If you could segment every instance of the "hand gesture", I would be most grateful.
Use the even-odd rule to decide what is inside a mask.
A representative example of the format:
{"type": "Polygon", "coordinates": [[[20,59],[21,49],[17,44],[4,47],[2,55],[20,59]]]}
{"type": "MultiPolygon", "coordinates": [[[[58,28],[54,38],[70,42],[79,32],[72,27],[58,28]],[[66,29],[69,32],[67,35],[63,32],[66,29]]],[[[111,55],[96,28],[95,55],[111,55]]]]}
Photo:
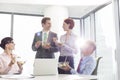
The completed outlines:
{"type": "Polygon", "coordinates": [[[46,49],[52,48],[51,47],[50,43],[45,43],[42,47],[46,49]]]}
{"type": "Polygon", "coordinates": [[[58,40],[55,36],[53,39],[53,42],[57,43],[58,41],[56,40],[58,40]]]}
{"type": "Polygon", "coordinates": [[[14,58],[11,54],[11,60],[9,64],[9,66],[11,66],[16,62],[15,57],[14,58]]]}
{"type": "Polygon", "coordinates": [[[21,71],[23,69],[22,65],[23,66],[24,63],[25,65],[25,61],[17,61],[18,66],[21,71]]]}
{"type": "Polygon", "coordinates": [[[43,43],[41,41],[37,41],[35,44],[35,47],[37,48],[43,43]]]}
{"type": "Polygon", "coordinates": [[[25,65],[25,61],[17,61],[18,66],[20,66],[21,67],[24,63],[25,65]]]}
{"type": "Polygon", "coordinates": [[[53,39],[53,43],[54,41],[56,45],[61,47],[63,44],[64,43],[58,42],[58,40],[55,36],[53,39]]]}
{"type": "Polygon", "coordinates": [[[57,45],[61,47],[62,45],[63,47],[63,43],[59,42],[57,45]]]}
{"type": "Polygon", "coordinates": [[[64,63],[62,67],[60,68],[66,71],[70,71],[68,70],[72,69],[68,63],[64,63]]]}

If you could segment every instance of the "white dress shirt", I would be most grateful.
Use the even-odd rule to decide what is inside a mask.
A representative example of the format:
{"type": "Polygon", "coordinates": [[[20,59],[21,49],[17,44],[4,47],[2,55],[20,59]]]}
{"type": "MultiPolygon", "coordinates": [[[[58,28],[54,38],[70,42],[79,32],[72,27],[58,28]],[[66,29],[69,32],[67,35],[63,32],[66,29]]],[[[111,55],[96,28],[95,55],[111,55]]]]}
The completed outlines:
{"type": "Polygon", "coordinates": [[[81,72],[78,72],[73,69],[71,69],[71,73],[74,74],[78,73],[78,74],[91,75],[94,70],[96,66],[96,60],[91,56],[86,56],[85,58],[84,56],[80,64],[80,70],[79,71],[81,72]]]}

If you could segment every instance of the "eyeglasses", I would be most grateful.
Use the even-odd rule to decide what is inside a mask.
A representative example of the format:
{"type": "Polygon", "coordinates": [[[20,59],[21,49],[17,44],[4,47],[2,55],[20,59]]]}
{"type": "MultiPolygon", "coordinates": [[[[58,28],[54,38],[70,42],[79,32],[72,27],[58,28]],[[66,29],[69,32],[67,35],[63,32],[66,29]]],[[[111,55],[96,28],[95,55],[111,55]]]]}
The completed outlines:
{"type": "Polygon", "coordinates": [[[15,43],[13,41],[9,43],[15,43]]]}
{"type": "Polygon", "coordinates": [[[7,42],[9,45],[9,43],[13,43],[14,45],[14,42],[12,41],[7,42]]]}

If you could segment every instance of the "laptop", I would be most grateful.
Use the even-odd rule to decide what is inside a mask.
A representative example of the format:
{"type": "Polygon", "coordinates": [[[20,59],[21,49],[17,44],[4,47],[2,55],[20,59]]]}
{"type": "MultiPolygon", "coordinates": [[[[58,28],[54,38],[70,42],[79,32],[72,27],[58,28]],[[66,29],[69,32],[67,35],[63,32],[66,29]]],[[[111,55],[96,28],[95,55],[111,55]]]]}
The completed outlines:
{"type": "Polygon", "coordinates": [[[38,58],[40,59],[35,59],[34,64],[33,70],[33,74],[34,76],[47,75],[54,75],[58,74],[58,60],[56,59],[42,59],[38,58]]]}

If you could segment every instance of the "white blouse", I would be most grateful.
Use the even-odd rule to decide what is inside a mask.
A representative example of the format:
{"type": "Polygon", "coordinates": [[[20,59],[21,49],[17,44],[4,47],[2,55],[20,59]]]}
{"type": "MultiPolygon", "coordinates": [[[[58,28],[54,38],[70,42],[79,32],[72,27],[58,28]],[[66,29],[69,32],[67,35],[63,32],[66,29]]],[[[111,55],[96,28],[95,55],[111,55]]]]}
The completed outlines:
{"type": "Polygon", "coordinates": [[[63,44],[63,46],[59,48],[60,50],[60,56],[75,56],[73,55],[78,53],[78,48],[77,44],[80,44],[78,43],[77,42],[77,36],[75,34],[71,33],[72,34],[68,37],[70,38],[66,40],[68,41],[65,41],[66,35],[67,34],[62,35],[60,39],[60,42],[64,43],[63,44]]]}
{"type": "MultiPolygon", "coordinates": [[[[6,53],[2,53],[1,55],[0,53],[0,74],[10,74],[19,73],[19,68],[17,62],[18,61],[14,62],[16,63],[11,66],[12,67],[8,66],[11,60],[11,59],[6,53]]],[[[16,58],[18,57],[14,54],[12,55],[16,58]]]]}

